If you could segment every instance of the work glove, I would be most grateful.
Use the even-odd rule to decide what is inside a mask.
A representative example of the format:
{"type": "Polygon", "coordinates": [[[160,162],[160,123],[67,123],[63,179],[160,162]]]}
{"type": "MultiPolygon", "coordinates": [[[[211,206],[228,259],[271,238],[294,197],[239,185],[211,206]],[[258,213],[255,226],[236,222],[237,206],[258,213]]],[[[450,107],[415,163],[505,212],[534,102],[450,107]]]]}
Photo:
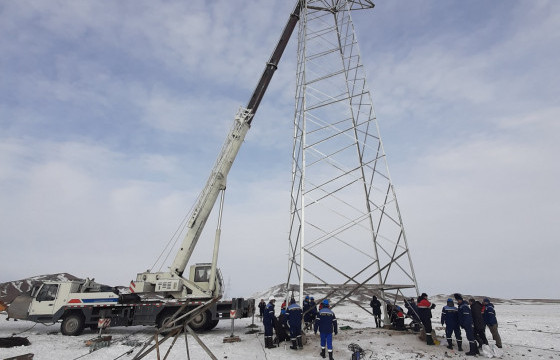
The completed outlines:
{"type": "Polygon", "coordinates": [[[431,309],[435,309],[436,307],[435,303],[434,305],[433,303],[431,306],[431,309]]]}

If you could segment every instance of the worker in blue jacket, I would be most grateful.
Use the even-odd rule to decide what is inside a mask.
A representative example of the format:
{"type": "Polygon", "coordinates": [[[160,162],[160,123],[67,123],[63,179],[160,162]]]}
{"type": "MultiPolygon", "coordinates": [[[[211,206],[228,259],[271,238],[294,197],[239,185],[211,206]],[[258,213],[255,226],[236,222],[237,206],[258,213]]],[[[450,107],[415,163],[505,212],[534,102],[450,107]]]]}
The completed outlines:
{"type": "Polygon", "coordinates": [[[295,350],[304,348],[303,347],[301,332],[301,326],[303,315],[303,311],[301,307],[296,302],[293,297],[290,301],[290,305],[287,307],[286,314],[287,319],[290,330],[290,337],[292,344],[290,348],[295,350]]]}
{"type": "Polygon", "coordinates": [[[332,310],[329,307],[329,302],[327,298],[322,301],[322,307],[318,314],[317,318],[315,319],[314,330],[315,335],[319,329],[321,340],[321,351],[320,355],[325,359],[325,344],[328,349],[329,360],[333,360],[332,339],[332,335],[334,331],[335,336],[338,332],[337,322],[336,317],[332,310]]]}
{"type": "Polygon", "coordinates": [[[443,307],[441,317],[441,324],[445,326],[446,337],[448,344],[447,348],[453,349],[452,340],[452,335],[454,332],[457,343],[458,350],[463,352],[462,345],[462,340],[459,322],[458,315],[458,309],[454,305],[453,299],[449,298],[447,300],[447,305],[443,307]]]}
{"type": "Polygon", "coordinates": [[[502,348],[501,338],[498,331],[498,324],[495,310],[493,305],[488,298],[483,298],[483,316],[485,324],[489,328],[493,338],[495,340],[497,348],[502,348]]]}
{"type": "Polygon", "coordinates": [[[458,305],[458,318],[460,326],[465,330],[466,336],[469,343],[469,352],[465,353],[465,355],[474,356],[479,353],[474,336],[474,331],[472,314],[469,305],[465,302],[460,294],[457,293],[453,295],[457,301],[458,305]]]}
{"type": "Polygon", "coordinates": [[[265,331],[264,336],[265,334],[265,348],[274,348],[275,346],[273,342],[273,333],[275,318],[275,298],[270,295],[268,304],[266,306],[263,317],[263,323],[265,331]]]}

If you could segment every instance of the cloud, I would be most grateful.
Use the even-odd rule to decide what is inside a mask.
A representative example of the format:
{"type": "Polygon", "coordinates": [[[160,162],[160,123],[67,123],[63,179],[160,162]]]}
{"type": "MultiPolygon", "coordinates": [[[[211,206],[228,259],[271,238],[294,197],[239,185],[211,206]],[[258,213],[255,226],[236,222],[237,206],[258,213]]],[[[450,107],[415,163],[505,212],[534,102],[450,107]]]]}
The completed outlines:
{"type": "MultiPolygon", "coordinates": [[[[203,186],[239,105],[245,106],[294,4],[277,0],[265,6],[255,0],[221,1],[48,2],[22,0],[3,4],[0,25],[0,68],[4,77],[0,89],[0,238],[7,257],[0,282],[48,272],[66,271],[115,285],[123,284],[152,264],[203,186]]],[[[556,188],[560,174],[556,159],[560,84],[556,61],[559,54],[558,3],[554,1],[449,3],[397,1],[378,5],[372,10],[353,14],[388,157],[419,282],[432,293],[448,289],[511,296],[556,296],[540,281],[549,275],[557,248],[554,230],[560,202],[556,188]]],[[[285,281],[294,82],[296,41],[294,35],[228,179],[221,260],[226,280],[230,278],[237,296],[285,281]]],[[[195,261],[207,261],[213,239],[214,224],[210,220],[195,261]]]]}

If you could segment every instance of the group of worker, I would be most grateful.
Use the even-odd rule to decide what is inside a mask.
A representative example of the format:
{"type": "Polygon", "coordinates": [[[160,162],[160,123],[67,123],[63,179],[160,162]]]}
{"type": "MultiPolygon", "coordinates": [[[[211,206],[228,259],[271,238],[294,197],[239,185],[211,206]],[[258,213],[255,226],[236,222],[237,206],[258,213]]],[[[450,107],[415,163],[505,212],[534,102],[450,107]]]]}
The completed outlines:
{"type": "Polygon", "coordinates": [[[259,308],[265,330],[264,335],[266,348],[275,348],[276,346],[273,336],[274,330],[276,331],[276,338],[278,343],[285,340],[288,333],[291,344],[290,348],[294,350],[303,349],[303,341],[301,332],[303,320],[306,330],[313,329],[314,335],[319,331],[320,336],[321,356],[325,359],[328,351],[329,360],[333,360],[332,336],[338,334],[338,329],[336,317],[330,306],[328,299],[324,299],[319,303],[319,311],[313,297],[307,296],[303,302],[303,308],[298,305],[294,298],[291,298],[287,307],[284,301],[282,305],[279,317],[275,317],[275,305],[276,299],[272,295],[266,305],[262,298],[259,304],[259,308]]]}
{"type": "MultiPolygon", "coordinates": [[[[498,330],[498,325],[494,306],[487,297],[481,302],[470,297],[468,304],[458,292],[453,295],[458,306],[456,308],[452,298],[447,299],[447,304],[443,307],[441,317],[441,324],[445,326],[445,330],[448,349],[453,349],[452,335],[454,334],[459,352],[463,351],[462,346],[461,328],[464,329],[469,345],[469,351],[464,354],[471,356],[479,354],[483,345],[489,345],[485,333],[485,328],[488,327],[498,348],[503,348],[498,330]]],[[[430,302],[426,293],[422,293],[415,302],[414,298],[406,299],[405,306],[408,310],[407,314],[412,320],[413,329],[419,330],[420,323],[425,332],[427,345],[435,345],[432,333],[431,311],[436,307],[430,302]]],[[[398,330],[404,330],[404,312],[398,305],[387,303],[387,311],[393,327],[398,330]]],[[[370,302],[377,328],[380,324],[381,304],[375,295],[370,302]]]]}
{"type": "MultiPolygon", "coordinates": [[[[302,320],[306,330],[312,330],[316,335],[318,330],[320,334],[321,357],[325,358],[328,351],[329,360],[333,360],[332,336],[338,334],[338,329],[336,317],[330,307],[327,299],[322,300],[318,310],[313,298],[307,295],[301,308],[292,297],[287,306],[284,300],[278,319],[275,315],[275,297],[271,296],[267,305],[262,298],[259,307],[265,331],[265,348],[276,348],[273,334],[276,329],[277,343],[288,340],[292,340],[290,348],[294,350],[303,349],[302,330],[302,320]]],[[[489,328],[497,347],[502,348],[494,306],[487,297],[481,302],[471,297],[467,303],[459,293],[455,293],[454,297],[458,304],[456,308],[452,298],[447,299],[447,304],[443,307],[441,317],[441,324],[445,326],[445,330],[448,349],[453,349],[452,337],[454,333],[459,351],[463,351],[462,346],[461,328],[464,329],[469,345],[469,350],[465,355],[473,356],[479,354],[483,345],[489,345],[485,333],[485,327],[489,328]]],[[[426,341],[428,345],[435,345],[432,326],[432,310],[437,306],[430,302],[426,293],[422,293],[416,301],[412,298],[404,300],[407,311],[407,316],[412,319],[411,325],[413,330],[419,330],[421,326],[426,335],[426,341]]],[[[405,330],[404,319],[404,311],[400,306],[387,302],[387,312],[395,329],[400,330],[405,330]]],[[[382,327],[381,312],[381,301],[374,295],[370,303],[375,320],[376,327],[382,327]]]]}
{"type": "Polygon", "coordinates": [[[485,328],[488,327],[498,348],[502,348],[501,338],[498,331],[498,325],[494,306],[488,298],[484,298],[482,303],[474,298],[470,298],[467,303],[459,293],[455,293],[454,297],[457,302],[458,307],[455,307],[452,297],[447,300],[447,305],[442,309],[441,324],[446,326],[446,332],[447,348],[453,349],[452,338],[453,333],[457,342],[458,350],[462,351],[461,345],[462,341],[460,328],[464,328],[469,345],[469,351],[465,355],[475,355],[480,354],[480,350],[483,345],[488,345],[488,341],[485,334],[485,328]]]}

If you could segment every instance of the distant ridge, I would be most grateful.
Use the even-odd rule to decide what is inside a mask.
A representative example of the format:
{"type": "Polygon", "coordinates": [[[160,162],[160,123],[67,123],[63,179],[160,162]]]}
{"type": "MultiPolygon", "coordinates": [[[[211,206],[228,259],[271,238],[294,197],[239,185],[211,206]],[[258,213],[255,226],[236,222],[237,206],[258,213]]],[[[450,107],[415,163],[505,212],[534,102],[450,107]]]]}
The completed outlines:
{"type": "MultiPolygon", "coordinates": [[[[323,298],[327,294],[331,292],[333,287],[337,290],[330,296],[329,300],[336,302],[353,287],[350,285],[336,285],[314,284],[305,284],[305,295],[313,296],[316,301],[323,298]]],[[[481,301],[487,296],[494,304],[544,304],[548,303],[555,304],[560,304],[560,299],[508,299],[500,298],[484,295],[473,295],[461,293],[465,300],[472,298],[481,301]]],[[[347,299],[343,300],[340,304],[351,303],[360,303],[364,306],[369,308],[369,302],[371,299],[372,295],[377,295],[378,289],[376,285],[365,285],[360,288],[347,299]]],[[[279,284],[267,289],[256,293],[250,296],[258,301],[263,298],[267,303],[269,297],[273,296],[278,300],[283,299],[286,295],[286,289],[285,284],[279,284]]],[[[430,300],[435,304],[444,305],[448,298],[453,298],[453,293],[448,294],[428,294],[430,300]]],[[[297,297],[299,290],[299,285],[291,285],[289,291],[295,291],[297,297]]],[[[399,305],[403,303],[405,297],[399,295],[396,300],[399,305]]],[[[391,302],[395,301],[394,297],[386,299],[391,302]]],[[[417,297],[412,295],[409,297],[417,297]]]]}

